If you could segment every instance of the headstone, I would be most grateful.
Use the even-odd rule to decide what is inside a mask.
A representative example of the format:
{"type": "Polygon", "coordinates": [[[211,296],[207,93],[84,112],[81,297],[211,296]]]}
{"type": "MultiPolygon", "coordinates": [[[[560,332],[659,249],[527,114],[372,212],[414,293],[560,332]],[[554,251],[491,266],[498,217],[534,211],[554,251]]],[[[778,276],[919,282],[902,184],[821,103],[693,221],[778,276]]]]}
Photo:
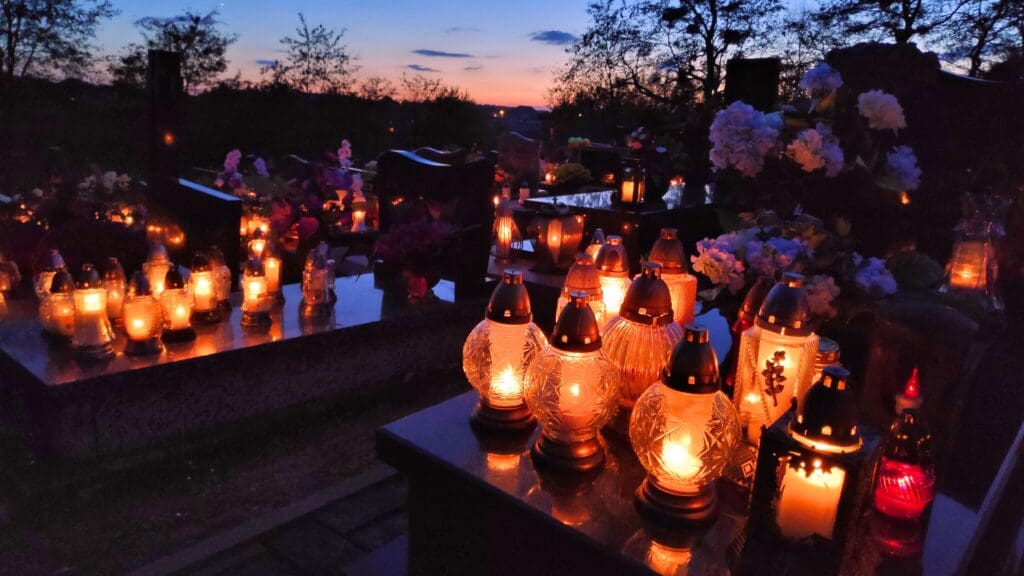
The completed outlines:
{"type": "Polygon", "coordinates": [[[179,157],[182,144],[183,106],[184,102],[183,83],[181,73],[181,54],[173,52],[156,50],[149,50],[148,55],[147,88],[149,115],[149,122],[147,138],[150,156],[150,181],[152,186],[160,182],[176,182],[179,172],[179,157]]]}
{"type": "Polygon", "coordinates": [[[735,58],[728,61],[726,71],[726,83],[725,94],[726,102],[731,103],[740,100],[761,111],[772,111],[776,108],[780,70],[780,60],[776,58],[768,58],[746,59],[735,58]]]}

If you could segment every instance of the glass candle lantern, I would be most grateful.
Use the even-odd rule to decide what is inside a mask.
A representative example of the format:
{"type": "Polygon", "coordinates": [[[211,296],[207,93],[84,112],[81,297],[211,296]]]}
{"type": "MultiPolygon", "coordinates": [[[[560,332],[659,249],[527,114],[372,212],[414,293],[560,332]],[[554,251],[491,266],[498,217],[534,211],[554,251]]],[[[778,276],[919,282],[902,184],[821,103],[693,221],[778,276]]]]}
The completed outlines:
{"type": "Polygon", "coordinates": [[[220,322],[222,318],[216,287],[216,277],[214,269],[208,256],[202,252],[196,252],[192,260],[191,274],[189,280],[189,288],[193,297],[193,318],[200,321],[210,323],[220,322]]]}
{"type": "Polygon", "coordinates": [[[540,328],[533,323],[529,296],[519,271],[508,269],[492,294],[486,310],[485,318],[471,331],[463,347],[463,369],[469,382],[479,393],[480,399],[471,417],[471,423],[475,429],[486,432],[511,433],[523,432],[532,429],[535,421],[523,398],[523,382],[526,370],[532,360],[547,342],[540,328]]]}
{"type": "Polygon", "coordinates": [[[742,333],[737,361],[737,377],[734,398],[739,411],[746,441],[756,445],[760,437],[762,426],[769,426],[776,421],[788,410],[793,399],[802,397],[811,384],[819,338],[813,332],[809,323],[811,315],[801,274],[787,273],[782,281],[778,282],[767,295],[755,320],[755,325],[742,333]]]}
{"type": "Polygon", "coordinates": [[[40,322],[45,334],[68,340],[74,335],[75,321],[75,305],[73,293],[76,286],[71,275],[67,270],[62,269],[56,271],[52,277],[51,285],[45,288],[44,294],[40,302],[39,314],[40,322]]]}
{"type": "Polygon", "coordinates": [[[573,292],[582,292],[588,295],[590,305],[599,326],[603,326],[606,320],[600,280],[592,258],[586,254],[579,254],[568,272],[556,305],[556,319],[568,303],[573,292]]]}
{"type": "Polygon", "coordinates": [[[717,509],[714,482],[722,475],[730,455],[740,436],[739,418],[734,406],[721,391],[717,356],[710,343],[708,329],[692,325],[686,327],[684,337],[675,348],[660,381],[653,384],[637,399],[629,422],[629,437],[637,457],[649,474],[636,494],[639,511],[652,520],[670,524],[682,522],[702,522],[714,519],[717,509]]]}
{"type": "Polygon", "coordinates": [[[924,400],[922,395],[918,368],[914,367],[902,391],[895,395],[894,401],[895,413],[900,414],[908,409],[920,409],[924,400]]]}
{"type": "Polygon", "coordinates": [[[822,378],[809,390],[802,405],[766,429],[760,444],[747,533],[762,537],[770,535],[781,537],[785,541],[824,545],[829,557],[839,558],[847,538],[853,536],[855,521],[862,507],[865,490],[858,488],[863,474],[868,473],[866,463],[872,450],[864,447],[858,429],[857,403],[849,384],[849,373],[844,367],[830,366],[824,369],[822,378]]]}
{"type": "Polygon", "coordinates": [[[646,174],[644,169],[637,160],[627,160],[621,165],[619,176],[619,189],[618,200],[623,204],[631,206],[641,206],[645,200],[646,174]]]}
{"type": "Polygon", "coordinates": [[[0,293],[11,291],[21,283],[21,275],[16,262],[10,261],[5,259],[2,253],[0,253],[0,293]]]}
{"type": "Polygon", "coordinates": [[[217,301],[222,309],[231,310],[230,296],[232,284],[232,276],[230,268],[227,265],[223,252],[218,246],[214,245],[209,248],[206,253],[214,274],[214,283],[217,301]]]}
{"type": "Polygon", "coordinates": [[[505,200],[498,203],[495,210],[495,217],[492,230],[494,246],[494,257],[499,262],[510,262],[514,250],[521,249],[522,245],[522,238],[514,217],[514,204],[509,200],[505,200]]]}
{"type": "Polygon", "coordinates": [[[171,265],[166,249],[161,243],[155,243],[150,245],[147,261],[143,263],[143,270],[148,276],[153,294],[158,297],[164,289],[166,275],[170,269],[171,265]]]}
{"type": "Polygon", "coordinates": [[[737,314],[737,318],[730,327],[731,345],[730,350],[721,368],[723,376],[723,391],[728,395],[735,398],[735,385],[739,351],[742,334],[753,326],[758,311],[768,293],[774,285],[774,281],[770,277],[760,276],[747,292],[737,314]]]}
{"type": "Polygon", "coordinates": [[[337,302],[337,295],[335,290],[336,280],[336,263],[330,254],[330,250],[326,242],[322,241],[315,247],[318,253],[324,261],[326,273],[327,286],[329,298],[329,303],[332,305],[337,302]]]}
{"type": "Polygon", "coordinates": [[[819,337],[818,349],[815,357],[814,370],[812,378],[812,382],[817,382],[821,377],[824,367],[832,365],[841,366],[840,357],[840,347],[838,343],[830,338],[819,337]]]}
{"type": "Polygon", "coordinates": [[[692,322],[695,312],[697,289],[697,278],[687,272],[686,258],[682,243],[678,238],[677,228],[662,228],[659,239],[655,243],[650,253],[649,260],[660,264],[662,268],[662,280],[668,285],[672,299],[672,306],[674,314],[674,320],[684,326],[692,322]]]}
{"type": "Polygon", "coordinates": [[[133,274],[128,285],[123,310],[124,329],[127,336],[127,342],[125,346],[125,354],[132,355],[146,355],[159,354],[163,349],[161,338],[163,323],[163,311],[161,305],[152,293],[148,277],[143,272],[139,271],[133,274]]]}
{"type": "Polygon", "coordinates": [[[42,302],[45,296],[49,291],[55,276],[58,271],[67,269],[65,263],[59,251],[52,249],[46,255],[42,270],[34,280],[34,289],[38,300],[42,302]]]}
{"type": "Polygon", "coordinates": [[[602,289],[602,296],[605,307],[605,312],[609,318],[619,313],[620,308],[630,283],[629,272],[629,266],[621,236],[609,235],[601,248],[595,261],[602,289]]]}
{"type": "Polygon", "coordinates": [[[113,330],[107,315],[106,289],[104,287],[99,274],[92,264],[83,264],[73,295],[75,312],[74,332],[72,338],[72,344],[81,358],[89,360],[104,360],[112,358],[115,354],[111,345],[114,338],[113,330]]]}
{"type": "Polygon", "coordinates": [[[253,255],[249,259],[243,269],[241,282],[243,291],[242,312],[241,325],[247,327],[269,328],[271,321],[271,300],[267,294],[267,284],[262,264],[258,258],[253,255]]]}
{"type": "Polygon", "coordinates": [[[629,287],[618,315],[612,315],[603,330],[604,346],[605,353],[619,371],[622,381],[618,415],[613,424],[613,429],[623,434],[627,432],[629,413],[637,399],[651,384],[659,380],[675,346],[683,338],[683,328],[674,322],[669,288],[661,279],[661,266],[647,261],[642,272],[629,287]]]}
{"type": "Polygon", "coordinates": [[[1005,196],[966,194],[961,198],[964,215],[955,228],[956,236],[949,262],[946,267],[945,279],[940,291],[964,294],[980,297],[992,310],[1003,310],[1003,301],[998,289],[998,265],[994,242],[1005,235],[1004,223],[1009,202],[1005,196]]]}
{"type": "Polygon", "coordinates": [[[592,260],[596,261],[599,252],[605,241],[605,235],[602,228],[596,228],[591,237],[590,243],[585,250],[586,254],[591,257],[592,260]]]}
{"type": "Polygon", "coordinates": [[[164,328],[162,336],[164,341],[189,341],[195,339],[196,334],[191,325],[191,321],[193,310],[193,297],[184,279],[178,266],[174,265],[165,277],[165,284],[163,292],[159,295],[159,301],[163,310],[164,320],[164,328]]]}
{"type": "Polygon", "coordinates": [[[881,513],[891,517],[906,520],[914,520],[920,517],[935,497],[935,473],[931,457],[931,436],[918,411],[912,408],[903,411],[892,425],[882,450],[883,454],[876,469],[874,493],[874,507],[881,513]]]}
{"type": "Polygon", "coordinates": [[[537,239],[536,250],[538,261],[538,269],[542,271],[557,271],[566,270],[571,265],[583,238],[583,216],[573,215],[566,206],[555,206],[552,213],[543,214],[538,217],[537,224],[537,239]]]}
{"type": "Polygon", "coordinates": [[[311,249],[306,259],[302,277],[302,286],[303,300],[300,309],[301,317],[309,319],[328,317],[333,310],[330,300],[329,293],[328,272],[323,256],[315,249],[311,249]]]}
{"type": "Polygon", "coordinates": [[[251,233],[247,246],[249,254],[258,258],[262,259],[264,250],[267,245],[267,237],[260,227],[258,228],[251,233]]]}
{"type": "Polygon", "coordinates": [[[351,230],[354,232],[366,232],[366,199],[361,191],[356,191],[353,195],[353,200],[351,206],[352,213],[351,230]]]}
{"type": "Polygon", "coordinates": [[[281,287],[281,279],[283,263],[278,246],[273,242],[269,242],[264,249],[261,260],[264,267],[264,271],[267,281],[267,290],[274,303],[279,305],[283,304],[285,300],[281,287]]]}
{"type": "Polygon", "coordinates": [[[107,311],[108,317],[113,324],[118,325],[121,323],[123,305],[126,287],[126,279],[124,270],[120,263],[116,257],[110,257],[107,260],[103,275],[103,284],[107,292],[107,311]]]}
{"type": "Polygon", "coordinates": [[[597,438],[598,430],[611,419],[616,408],[619,392],[619,373],[602,352],[600,330],[584,293],[572,294],[570,302],[559,317],[549,342],[529,366],[524,384],[526,403],[535,416],[542,432],[532,449],[532,455],[537,466],[560,470],[582,472],[599,470],[605,462],[604,451],[597,438]]]}

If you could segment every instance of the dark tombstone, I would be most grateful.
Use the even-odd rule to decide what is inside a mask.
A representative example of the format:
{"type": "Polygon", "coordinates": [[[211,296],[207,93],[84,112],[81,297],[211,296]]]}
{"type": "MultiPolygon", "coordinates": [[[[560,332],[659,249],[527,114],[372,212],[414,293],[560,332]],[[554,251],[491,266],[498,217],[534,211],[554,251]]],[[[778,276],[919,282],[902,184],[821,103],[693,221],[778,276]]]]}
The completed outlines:
{"type": "Polygon", "coordinates": [[[179,174],[179,151],[182,145],[183,106],[184,102],[183,83],[181,73],[181,54],[173,52],[156,50],[149,50],[148,55],[147,88],[149,116],[149,124],[147,138],[150,157],[150,175],[151,185],[175,182],[179,174]]]}
{"type": "Polygon", "coordinates": [[[613,185],[618,174],[622,160],[621,156],[615,148],[595,146],[580,148],[580,164],[590,172],[593,183],[597,185],[613,185]]]}
{"type": "Polygon", "coordinates": [[[465,163],[468,155],[465,149],[459,148],[452,150],[443,150],[431,147],[420,147],[413,151],[416,155],[431,161],[451,165],[456,165],[465,163]]]}
{"type": "Polygon", "coordinates": [[[532,192],[536,190],[540,181],[540,141],[531,139],[515,132],[509,132],[499,137],[498,165],[509,173],[513,179],[512,184],[514,189],[523,182],[527,182],[532,192]]]}
{"type": "Polygon", "coordinates": [[[739,100],[751,105],[756,109],[764,111],[772,111],[776,108],[780,70],[780,60],[776,58],[768,58],[746,59],[735,58],[728,61],[726,71],[725,99],[728,104],[739,100]]]}

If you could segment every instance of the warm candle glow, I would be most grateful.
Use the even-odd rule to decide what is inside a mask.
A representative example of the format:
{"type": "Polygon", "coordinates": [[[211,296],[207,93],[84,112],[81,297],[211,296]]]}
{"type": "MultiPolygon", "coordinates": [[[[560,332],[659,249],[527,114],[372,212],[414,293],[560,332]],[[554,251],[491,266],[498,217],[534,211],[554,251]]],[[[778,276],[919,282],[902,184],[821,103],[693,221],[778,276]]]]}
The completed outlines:
{"type": "Polygon", "coordinates": [[[792,540],[800,540],[815,535],[828,539],[833,537],[840,498],[846,474],[842,468],[834,467],[830,470],[824,469],[821,459],[815,458],[811,464],[811,470],[807,471],[805,467],[795,467],[784,464],[786,468],[782,481],[778,503],[776,509],[776,522],[783,537],[792,540]]]}
{"type": "Polygon", "coordinates": [[[251,253],[258,257],[262,257],[266,244],[266,240],[262,238],[255,238],[249,241],[249,249],[251,253]]]}
{"type": "Polygon", "coordinates": [[[811,380],[818,342],[818,336],[786,336],[755,326],[744,332],[741,340],[740,359],[755,357],[753,364],[746,360],[741,360],[737,375],[738,388],[744,401],[738,406],[748,442],[755,444],[759,442],[762,425],[769,426],[781,417],[789,408],[793,398],[802,398],[812,384],[811,380]]]}
{"type": "Polygon", "coordinates": [[[98,292],[91,291],[83,296],[81,311],[84,312],[99,312],[105,308],[102,295],[98,292]]]}
{"type": "Polygon", "coordinates": [[[621,201],[624,203],[632,203],[634,200],[635,186],[633,180],[625,180],[622,182],[621,193],[621,201]]]}
{"type": "Polygon", "coordinates": [[[552,258],[552,262],[558,262],[562,243],[562,224],[559,219],[555,218],[548,222],[546,234],[546,244],[552,258]]]}
{"type": "Polygon", "coordinates": [[[603,275],[600,278],[602,290],[602,297],[607,315],[611,317],[618,314],[625,296],[630,280],[626,277],[607,276],[603,275]]]}
{"type": "Polygon", "coordinates": [[[280,289],[281,263],[280,259],[272,256],[264,259],[264,273],[266,278],[267,290],[269,292],[278,292],[280,289]]]}
{"type": "Polygon", "coordinates": [[[511,365],[506,365],[504,369],[492,376],[489,401],[494,406],[516,406],[522,403],[522,383],[520,378],[516,375],[514,370],[511,365]]]}
{"type": "Polygon", "coordinates": [[[682,480],[688,480],[694,478],[700,472],[703,465],[702,461],[693,454],[693,441],[690,433],[683,433],[681,439],[665,438],[662,444],[662,459],[666,471],[682,480]]]}
{"type": "Polygon", "coordinates": [[[988,250],[986,242],[981,241],[961,241],[956,244],[950,262],[949,284],[953,287],[969,291],[984,290],[987,284],[986,279],[986,269],[988,261],[987,254],[988,250]]]}

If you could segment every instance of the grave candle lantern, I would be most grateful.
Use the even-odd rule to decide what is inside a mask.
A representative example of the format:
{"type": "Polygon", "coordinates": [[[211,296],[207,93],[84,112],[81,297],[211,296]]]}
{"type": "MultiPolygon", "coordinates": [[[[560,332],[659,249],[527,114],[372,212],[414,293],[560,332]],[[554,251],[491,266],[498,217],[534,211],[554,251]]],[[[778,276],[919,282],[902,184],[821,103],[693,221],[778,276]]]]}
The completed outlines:
{"type": "Polygon", "coordinates": [[[0,253],[0,293],[13,290],[21,282],[21,275],[16,262],[10,261],[5,259],[2,253],[0,253]]]}
{"type": "Polygon", "coordinates": [[[685,262],[686,258],[682,243],[678,238],[677,228],[662,228],[659,239],[655,243],[651,251],[649,260],[660,264],[662,268],[661,278],[668,285],[671,296],[675,322],[684,326],[692,322],[695,314],[697,287],[697,278],[687,272],[685,262]]]}
{"type": "Polygon", "coordinates": [[[164,349],[160,340],[163,323],[163,311],[157,299],[153,296],[148,277],[142,271],[134,273],[128,285],[124,308],[124,328],[128,340],[125,347],[125,353],[129,355],[149,355],[158,354],[164,349]]]}
{"type": "Polygon", "coordinates": [[[582,292],[588,295],[590,305],[599,326],[603,326],[605,322],[605,307],[603,302],[601,285],[597,270],[591,257],[586,254],[579,254],[568,272],[556,305],[556,319],[568,303],[573,292],[582,292]]]}
{"type": "Polygon", "coordinates": [[[217,296],[215,271],[208,256],[202,252],[196,252],[193,257],[189,285],[194,300],[193,318],[208,323],[218,323],[222,318],[217,296]]]}
{"type": "Polygon", "coordinates": [[[124,298],[126,287],[126,279],[124,270],[120,263],[116,257],[109,257],[106,264],[103,275],[103,284],[107,292],[107,311],[108,317],[113,324],[118,325],[121,323],[124,298]]]}
{"type": "Polygon", "coordinates": [[[37,297],[41,303],[45,295],[49,292],[55,276],[58,271],[66,269],[65,263],[60,253],[55,249],[51,249],[48,253],[45,259],[42,270],[35,279],[34,284],[34,289],[37,297]]]}
{"type": "Polygon", "coordinates": [[[935,474],[931,457],[931,436],[918,411],[912,408],[902,412],[891,426],[876,473],[874,495],[874,507],[880,512],[888,516],[905,520],[918,519],[935,496],[935,474]]]}
{"type": "Polygon", "coordinates": [[[262,264],[256,256],[252,255],[244,266],[242,274],[243,301],[241,307],[242,311],[241,326],[248,327],[268,328],[271,323],[270,311],[271,307],[271,302],[267,295],[267,285],[262,264]]]}
{"type": "Polygon", "coordinates": [[[45,288],[45,292],[40,302],[39,315],[41,324],[45,333],[63,339],[69,339],[74,335],[75,322],[74,281],[70,273],[64,269],[56,270],[52,278],[51,285],[45,288]]]}
{"type": "Polygon", "coordinates": [[[628,265],[626,253],[620,236],[608,235],[595,260],[602,289],[602,296],[605,307],[605,313],[610,317],[618,314],[630,282],[628,271],[628,265]]]}
{"type": "Polygon", "coordinates": [[[580,472],[600,470],[605,460],[604,451],[597,438],[598,431],[614,414],[619,393],[619,377],[614,365],[604,355],[599,327],[584,293],[572,294],[569,303],[559,317],[550,340],[528,368],[524,385],[526,402],[541,427],[542,433],[532,448],[532,456],[539,467],[580,472]]]}
{"type": "Polygon", "coordinates": [[[521,432],[532,429],[535,421],[523,398],[523,381],[527,367],[536,355],[547,342],[540,328],[533,323],[529,296],[519,271],[507,270],[492,294],[486,310],[485,318],[471,331],[463,347],[463,368],[469,382],[479,393],[480,399],[471,417],[471,423],[476,429],[487,432],[521,432]]]}
{"type": "Polygon", "coordinates": [[[585,250],[586,254],[591,257],[592,260],[596,261],[599,252],[605,241],[605,235],[602,228],[596,228],[591,238],[591,241],[585,250]]]}
{"type": "Polygon", "coordinates": [[[159,243],[155,243],[150,245],[147,261],[143,263],[143,270],[147,275],[149,279],[152,292],[157,298],[163,292],[165,283],[165,278],[170,268],[171,264],[165,247],[159,243]]]}
{"type": "Polygon", "coordinates": [[[281,278],[283,262],[276,243],[270,241],[263,250],[263,255],[261,259],[264,267],[264,271],[267,281],[267,290],[274,303],[279,304],[283,304],[285,300],[281,288],[281,278]]]}
{"type": "Polygon", "coordinates": [[[730,327],[730,332],[732,343],[729,352],[722,368],[724,376],[723,389],[728,395],[735,398],[735,387],[737,367],[737,359],[742,335],[745,331],[754,326],[754,320],[767,294],[774,285],[774,281],[766,276],[760,276],[746,293],[735,321],[730,327]]]}
{"type": "Polygon", "coordinates": [[[622,165],[620,170],[619,201],[623,204],[631,206],[638,206],[642,205],[645,199],[645,185],[646,175],[644,170],[637,160],[626,160],[622,165]]]}
{"type": "Polygon", "coordinates": [[[302,285],[303,301],[300,310],[302,317],[309,319],[328,317],[332,310],[330,302],[328,276],[328,272],[323,256],[315,249],[311,249],[306,259],[302,279],[302,285]]]}
{"type": "Polygon", "coordinates": [[[351,205],[352,211],[352,219],[351,230],[354,232],[366,232],[366,199],[361,191],[356,191],[353,195],[353,200],[351,205]]]}
{"type": "Polygon", "coordinates": [[[965,194],[962,199],[964,216],[955,228],[956,236],[951,255],[947,265],[945,279],[940,291],[979,296],[992,310],[1001,310],[1004,304],[998,289],[998,265],[994,241],[1005,236],[1004,224],[1009,201],[1006,197],[997,195],[979,195],[965,194]]]}
{"type": "Polygon", "coordinates": [[[213,271],[216,299],[220,307],[230,311],[231,308],[230,297],[232,281],[231,269],[227,266],[223,252],[218,246],[214,245],[209,248],[206,253],[213,271]]]}
{"type": "Polygon", "coordinates": [[[902,392],[898,393],[894,398],[895,412],[897,415],[908,409],[919,409],[923,403],[923,399],[920,386],[919,371],[917,367],[914,367],[911,374],[906,383],[902,392]]]}
{"type": "Polygon", "coordinates": [[[659,380],[675,346],[683,338],[683,328],[674,322],[669,288],[661,279],[661,268],[659,264],[646,262],[642,273],[630,285],[618,314],[612,315],[603,330],[604,352],[619,371],[622,385],[619,401],[619,413],[614,423],[614,430],[626,434],[632,405],[650,385],[659,380]]]}
{"type": "Polygon", "coordinates": [[[570,266],[582,242],[583,234],[583,216],[572,214],[566,206],[555,206],[553,214],[541,216],[539,224],[537,248],[539,264],[544,270],[553,271],[565,270],[570,266]]]}
{"type": "Polygon", "coordinates": [[[811,385],[818,340],[809,323],[811,315],[801,274],[787,273],[784,278],[769,291],[755,319],[755,325],[742,333],[737,361],[737,376],[734,400],[737,404],[746,440],[757,445],[763,426],[769,426],[776,421],[789,409],[792,399],[801,397],[811,385]]]}
{"type": "Polygon", "coordinates": [[[514,204],[509,200],[505,200],[498,203],[495,210],[495,218],[493,226],[494,250],[494,256],[498,262],[507,262],[511,260],[513,250],[520,249],[522,245],[522,239],[518,228],[514,220],[514,204]]]}
{"type": "Polygon", "coordinates": [[[75,315],[74,329],[72,344],[81,358],[87,360],[104,360],[112,358],[115,354],[111,345],[114,335],[107,314],[106,292],[98,272],[92,264],[87,263],[83,266],[73,294],[75,315]]]}
{"type": "Polygon", "coordinates": [[[808,392],[802,405],[769,427],[761,438],[751,503],[749,533],[777,535],[789,542],[823,542],[837,550],[842,550],[846,539],[854,533],[853,524],[863,496],[858,488],[870,451],[864,448],[858,429],[856,400],[849,384],[849,372],[843,367],[827,366],[822,377],[808,392]]]}
{"type": "Polygon", "coordinates": [[[652,520],[666,524],[710,521],[717,515],[717,499],[714,483],[722,475],[730,454],[740,437],[739,419],[734,406],[721,391],[717,356],[710,343],[708,330],[701,326],[686,326],[684,337],[675,348],[660,381],[650,386],[637,400],[630,419],[629,436],[638,460],[648,473],[636,496],[639,511],[652,520]]]}
{"type": "Polygon", "coordinates": [[[260,227],[252,232],[248,245],[249,254],[261,259],[262,259],[264,250],[266,248],[267,242],[266,236],[260,227]]]}
{"type": "Polygon", "coordinates": [[[165,325],[162,337],[164,341],[189,341],[195,339],[196,334],[191,325],[191,320],[193,309],[193,297],[184,279],[178,266],[174,265],[166,275],[164,289],[159,298],[160,303],[163,310],[165,325]]]}

